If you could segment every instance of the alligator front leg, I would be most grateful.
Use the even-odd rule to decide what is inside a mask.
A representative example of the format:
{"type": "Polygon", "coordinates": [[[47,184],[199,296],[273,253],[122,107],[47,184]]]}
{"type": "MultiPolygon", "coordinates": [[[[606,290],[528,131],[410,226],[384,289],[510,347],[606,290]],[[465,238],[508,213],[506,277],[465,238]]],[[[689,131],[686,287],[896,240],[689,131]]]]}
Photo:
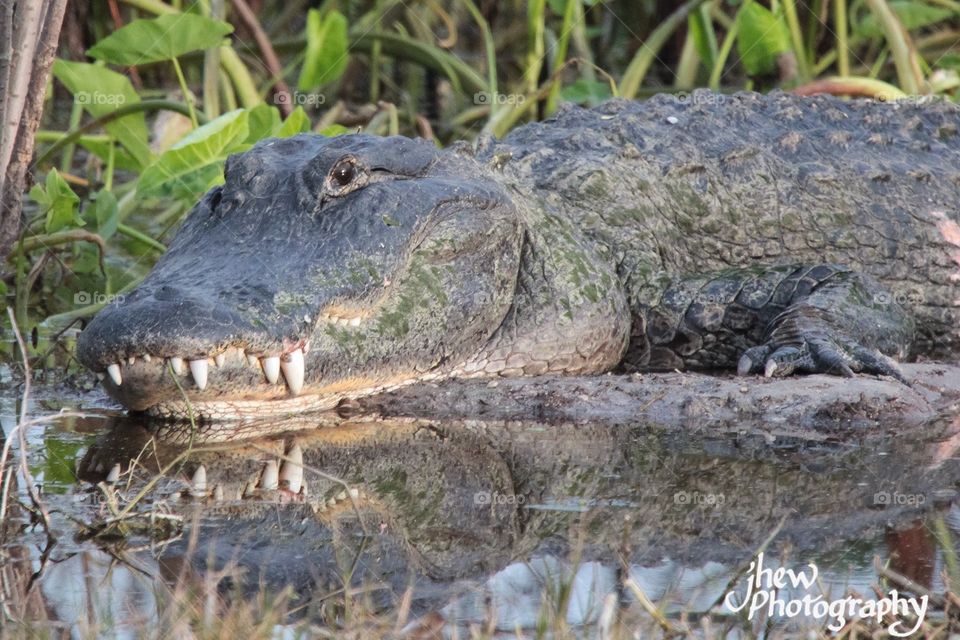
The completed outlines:
{"type": "Polygon", "coordinates": [[[740,375],[763,372],[767,377],[806,373],[825,373],[850,376],[857,372],[891,376],[904,380],[892,356],[902,358],[909,352],[914,325],[902,306],[883,288],[868,277],[841,266],[822,264],[797,266],[757,267],[727,270],[710,276],[673,279],[663,278],[640,289],[631,344],[625,362],[627,368],[652,370],[681,368],[694,369],[735,368],[740,375]]]}

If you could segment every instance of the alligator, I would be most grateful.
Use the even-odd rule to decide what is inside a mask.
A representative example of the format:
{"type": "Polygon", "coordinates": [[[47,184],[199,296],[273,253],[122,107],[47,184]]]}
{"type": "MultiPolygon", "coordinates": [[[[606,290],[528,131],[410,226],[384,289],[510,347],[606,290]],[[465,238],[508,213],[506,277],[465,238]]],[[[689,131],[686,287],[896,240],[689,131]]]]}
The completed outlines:
{"type": "Polygon", "coordinates": [[[430,141],[356,134],[328,137],[310,134],[262,141],[226,161],[223,184],[210,190],[186,218],[166,253],[137,289],[99,312],[77,339],[78,360],[99,375],[108,394],[128,408],[162,418],[211,420],[290,415],[426,380],[669,370],[730,371],[776,378],[801,373],[887,375],[909,384],[896,362],[922,357],[953,359],[960,350],[960,121],[952,102],[914,100],[894,103],[774,94],[696,92],[689,96],[661,95],[643,102],[615,99],[591,109],[567,105],[548,120],[519,127],[504,137],[439,149],[430,141]]]}

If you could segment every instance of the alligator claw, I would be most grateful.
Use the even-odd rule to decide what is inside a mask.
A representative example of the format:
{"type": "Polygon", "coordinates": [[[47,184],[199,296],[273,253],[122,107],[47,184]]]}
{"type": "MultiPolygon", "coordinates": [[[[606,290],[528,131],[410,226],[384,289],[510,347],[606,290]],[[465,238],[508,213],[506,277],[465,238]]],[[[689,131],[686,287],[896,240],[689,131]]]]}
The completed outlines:
{"type": "Polygon", "coordinates": [[[737,372],[740,376],[762,372],[765,377],[784,377],[797,373],[820,373],[852,377],[859,373],[889,376],[909,385],[895,361],[876,350],[856,344],[845,344],[825,339],[808,339],[801,343],[776,346],[766,344],[748,348],[738,361],[737,372]]]}

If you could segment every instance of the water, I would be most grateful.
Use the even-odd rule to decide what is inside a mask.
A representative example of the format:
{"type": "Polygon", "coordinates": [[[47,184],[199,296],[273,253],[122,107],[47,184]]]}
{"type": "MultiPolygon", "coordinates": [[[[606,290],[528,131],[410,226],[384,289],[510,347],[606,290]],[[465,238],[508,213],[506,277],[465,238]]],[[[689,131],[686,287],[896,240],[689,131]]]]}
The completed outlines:
{"type": "MultiPolygon", "coordinates": [[[[187,454],[184,433],[155,432],[113,408],[99,393],[39,388],[30,415],[50,417],[27,432],[30,470],[42,491],[55,543],[24,508],[14,505],[3,548],[3,606],[13,619],[30,620],[30,632],[123,638],[243,633],[249,637],[296,637],[309,629],[368,637],[435,631],[446,637],[549,637],[657,637],[663,628],[695,630],[701,637],[791,637],[808,629],[822,631],[831,620],[809,616],[742,619],[723,602],[731,590],[744,594],[749,564],[763,549],[767,568],[817,569],[815,586],[783,589],[777,595],[788,601],[809,594],[830,601],[854,594],[873,599],[901,586],[882,580],[880,570],[892,570],[936,596],[958,575],[955,541],[960,537],[960,511],[955,505],[960,418],[950,415],[904,431],[889,427],[839,441],[774,438],[745,429],[740,434],[680,431],[639,424],[542,423],[534,421],[381,419],[374,416],[308,418],[291,434],[230,445],[195,444],[187,454]],[[302,451],[304,490],[300,490],[289,457],[302,451]],[[133,502],[122,531],[103,524],[133,502]],[[117,464],[122,472],[116,484],[98,486],[117,464]],[[83,405],[84,417],[56,416],[59,410],[83,405]],[[202,464],[206,486],[193,482],[202,464]]],[[[0,404],[4,432],[15,425],[16,398],[9,394],[0,404]]],[[[30,500],[21,483],[17,495],[27,505],[30,500]]],[[[931,606],[926,622],[942,620],[931,606]]]]}

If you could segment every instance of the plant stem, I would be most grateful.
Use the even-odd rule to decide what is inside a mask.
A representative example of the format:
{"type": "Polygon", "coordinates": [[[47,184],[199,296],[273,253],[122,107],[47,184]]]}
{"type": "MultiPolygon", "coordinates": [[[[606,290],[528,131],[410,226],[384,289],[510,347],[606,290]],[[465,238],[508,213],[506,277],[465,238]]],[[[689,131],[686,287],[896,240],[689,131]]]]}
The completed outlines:
{"type": "Polygon", "coordinates": [[[719,90],[725,64],[731,52],[738,33],[738,22],[734,21],[726,34],[720,49],[717,55],[715,64],[711,72],[708,84],[709,88],[715,91],[719,90]]]}
{"type": "MultiPolygon", "coordinates": [[[[158,110],[168,110],[190,116],[190,109],[186,104],[169,100],[145,100],[139,102],[122,105],[114,111],[94,119],[78,128],[66,133],[39,157],[34,161],[33,166],[40,166],[46,162],[59,150],[65,145],[76,141],[91,131],[99,128],[110,122],[130,114],[158,110]]],[[[205,118],[200,122],[206,122],[205,118]]]]}
{"type": "Polygon", "coordinates": [[[474,0],[462,0],[464,5],[472,16],[479,28],[483,37],[488,69],[488,84],[490,96],[490,117],[493,118],[499,106],[498,101],[497,71],[496,64],[496,52],[495,45],[489,25],[473,1],[474,0]]]}
{"type": "Polygon", "coordinates": [[[176,57],[172,57],[171,61],[174,67],[184,98],[189,110],[189,115],[193,125],[195,130],[199,125],[193,102],[193,98],[186,81],[180,65],[176,57]]]}
{"type": "Polygon", "coordinates": [[[658,53],[670,37],[686,20],[691,11],[703,4],[706,0],[689,0],[676,10],[653,31],[631,61],[624,73],[620,83],[619,92],[623,97],[631,99],[635,97],[658,53]]]}
{"type": "Polygon", "coordinates": [[[798,69],[798,75],[801,82],[805,82],[809,80],[810,76],[810,63],[808,53],[806,50],[797,14],[796,7],[793,0],[783,0],[782,5],[785,17],[790,33],[798,69]]]}
{"type": "Polygon", "coordinates": [[[166,251],[167,247],[163,244],[135,229],[123,223],[118,223],[117,227],[117,231],[122,234],[162,253],[166,251]]]}
{"type": "Polygon", "coordinates": [[[923,77],[916,60],[916,54],[909,36],[894,12],[884,0],[866,0],[866,3],[877,19],[883,31],[897,70],[898,80],[902,89],[909,94],[916,95],[920,93],[923,77]]]}
{"type": "Polygon", "coordinates": [[[834,0],[834,26],[836,33],[837,41],[836,46],[838,70],[840,76],[850,76],[850,63],[848,37],[848,29],[847,0],[834,0]]]}

